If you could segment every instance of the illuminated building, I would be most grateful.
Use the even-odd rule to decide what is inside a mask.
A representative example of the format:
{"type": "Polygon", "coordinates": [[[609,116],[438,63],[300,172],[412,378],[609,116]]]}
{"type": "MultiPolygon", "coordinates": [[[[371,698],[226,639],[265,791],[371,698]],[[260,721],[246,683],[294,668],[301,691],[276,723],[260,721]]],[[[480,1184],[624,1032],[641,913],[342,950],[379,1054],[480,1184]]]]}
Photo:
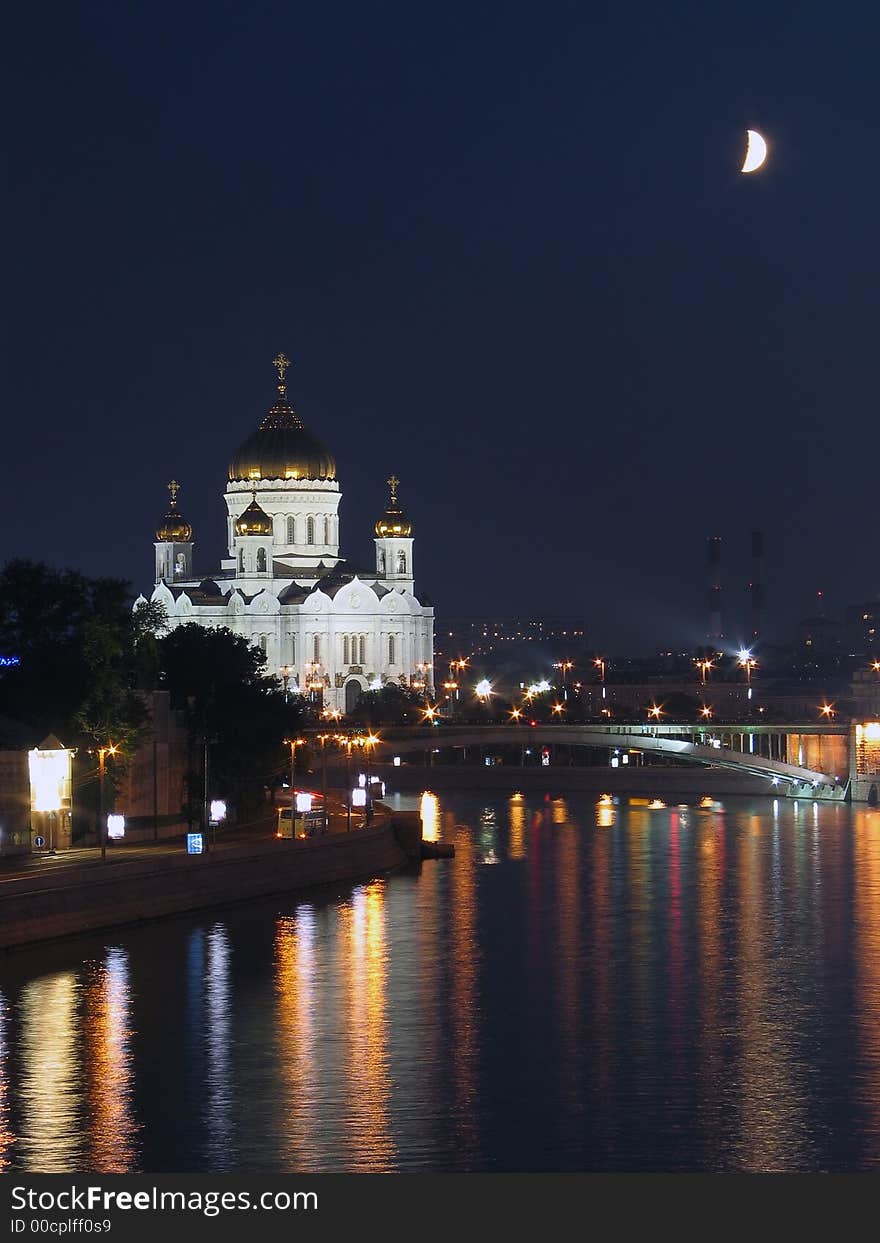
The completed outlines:
{"type": "Polygon", "coordinates": [[[400,507],[397,477],[390,477],[390,503],[375,525],[375,567],[365,570],[340,557],[338,510],[341,498],[334,457],[302,421],[286,397],[285,371],[289,363],[282,353],[274,360],[279,376],[277,400],[257,427],[232,455],[224,497],[227,510],[227,555],[212,575],[199,577],[193,570],[193,530],[177,506],[177,481],[170,483],[171,504],[157,531],[155,587],[150,600],[164,604],[171,627],[186,623],[228,628],[264,650],[268,669],[282,679],[286,689],[320,694],[326,707],[349,711],[371,684],[419,685],[433,691],[433,608],[416,598],[413,568],[413,526],[400,507]]]}

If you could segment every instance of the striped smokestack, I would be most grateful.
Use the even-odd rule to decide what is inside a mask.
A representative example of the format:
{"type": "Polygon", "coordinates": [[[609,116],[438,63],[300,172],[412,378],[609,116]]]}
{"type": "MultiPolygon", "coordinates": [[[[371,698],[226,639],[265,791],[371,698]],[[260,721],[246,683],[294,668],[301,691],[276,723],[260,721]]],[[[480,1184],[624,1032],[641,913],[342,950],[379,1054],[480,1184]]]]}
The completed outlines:
{"type": "Polygon", "coordinates": [[[761,530],[751,533],[751,557],[752,567],[751,571],[750,592],[752,637],[756,639],[762,634],[764,628],[765,592],[765,555],[764,534],[761,530]]]}
{"type": "Polygon", "coordinates": [[[721,538],[716,536],[707,538],[708,612],[708,637],[714,641],[723,638],[721,603],[721,538]]]}

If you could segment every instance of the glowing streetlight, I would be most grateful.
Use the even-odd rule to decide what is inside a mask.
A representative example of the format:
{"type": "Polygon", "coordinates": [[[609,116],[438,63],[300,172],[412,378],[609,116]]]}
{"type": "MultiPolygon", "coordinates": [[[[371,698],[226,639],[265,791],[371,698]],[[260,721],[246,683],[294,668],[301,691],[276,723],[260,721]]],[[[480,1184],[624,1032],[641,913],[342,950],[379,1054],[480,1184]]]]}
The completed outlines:
{"type": "Polygon", "coordinates": [[[552,706],[552,712],[557,715],[561,715],[565,710],[565,704],[556,702],[552,706]]]}
{"type": "Polygon", "coordinates": [[[876,660],[872,662],[872,670],[876,672],[880,672],[880,660],[876,660]]]}
{"type": "Polygon", "coordinates": [[[706,719],[711,718],[712,714],[712,708],[708,706],[703,706],[700,711],[702,716],[706,719]]]}
{"type": "Polygon", "coordinates": [[[432,705],[428,704],[425,709],[422,710],[422,718],[423,722],[429,722],[433,724],[438,714],[438,705],[432,705]]]}
{"type": "Polygon", "coordinates": [[[511,721],[519,721],[522,717],[522,713],[521,709],[517,708],[512,708],[509,714],[511,721]]]}
{"type": "Polygon", "coordinates": [[[655,704],[648,710],[648,716],[658,721],[662,715],[663,711],[661,707],[655,704]]]}
{"type": "Polygon", "coordinates": [[[699,660],[698,658],[695,662],[701,673],[701,680],[703,685],[705,686],[707,681],[707,675],[710,670],[714,668],[714,661],[707,659],[699,660]]]}
{"type": "Polygon", "coordinates": [[[826,719],[830,719],[834,716],[835,712],[833,704],[828,704],[827,702],[820,706],[820,712],[826,719]]]}
{"type": "Polygon", "coordinates": [[[99,759],[99,827],[101,843],[101,855],[102,861],[106,861],[106,825],[104,811],[104,794],[105,760],[107,754],[116,755],[118,748],[115,743],[106,746],[97,748],[99,759]]]}
{"type": "Polygon", "coordinates": [[[490,681],[484,678],[476,684],[475,691],[476,695],[482,700],[487,700],[492,693],[492,685],[490,681]]]}
{"type": "Polygon", "coordinates": [[[599,670],[600,676],[600,682],[604,684],[605,680],[605,674],[606,664],[604,659],[600,657],[596,657],[593,661],[594,666],[599,670]]]}
{"type": "Polygon", "coordinates": [[[752,669],[757,666],[757,661],[753,658],[750,649],[741,649],[738,655],[738,664],[745,669],[746,673],[747,683],[750,687],[751,673],[752,669]]]}

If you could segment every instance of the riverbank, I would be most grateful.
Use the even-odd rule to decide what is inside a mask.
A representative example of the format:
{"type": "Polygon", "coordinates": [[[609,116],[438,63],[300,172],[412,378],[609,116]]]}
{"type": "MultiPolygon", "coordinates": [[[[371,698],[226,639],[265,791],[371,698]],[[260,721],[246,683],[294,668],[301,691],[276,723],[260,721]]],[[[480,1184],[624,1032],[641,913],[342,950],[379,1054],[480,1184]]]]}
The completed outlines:
{"type": "Polygon", "coordinates": [[[7,950],[42,941],[275,894],[343,882],[363,880],[394,871],[418,856],[421,833],[417,816],[384,809],[375,826],[301,840],[261,837],[251,841],[221,842],[207,854],[199,856],[166,846],[137,851],[137,857],[126,858],[125,851],[109,852],[106,864],[98,856],[76,863],[0,879],[0,949],[7,950]]]}

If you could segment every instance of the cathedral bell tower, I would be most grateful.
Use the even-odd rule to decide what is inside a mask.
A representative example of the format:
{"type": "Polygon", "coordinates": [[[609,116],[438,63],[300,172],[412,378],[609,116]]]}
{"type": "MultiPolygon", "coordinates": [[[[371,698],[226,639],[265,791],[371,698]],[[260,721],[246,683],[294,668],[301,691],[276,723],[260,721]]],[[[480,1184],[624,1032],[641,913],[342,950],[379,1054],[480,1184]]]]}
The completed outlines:
{"type": "Polygon", "coordinates": [[[387,482],[390,489],[390,500],[385,512],[375,525],[376,565],[377,578],[388,588],[405,588],[412,592],[413,586],[412,524],[404,515],[399,505],[397,490],[400,480],[393,474],[387,482]]]}
{"type": "Polygon", "coordinates": [[[171,496],[169,508],[156,532],[156,575],[155,580],[158,585],[163,579],[171,586],[176,581],[184,581],[192,577],[193,545],[193,529],[178,510],[176,498],[181,486],[175,479],[167,485],[171,496]]]}
{"type": "Polygon", "coordinates": [[[237,578],[249,578],[270,577],[273,569],[273,520],[258,503],[256,485],[252,489],[252,501],[234,523],[235,538],[234,547],[237,559],[237,578]]]}

